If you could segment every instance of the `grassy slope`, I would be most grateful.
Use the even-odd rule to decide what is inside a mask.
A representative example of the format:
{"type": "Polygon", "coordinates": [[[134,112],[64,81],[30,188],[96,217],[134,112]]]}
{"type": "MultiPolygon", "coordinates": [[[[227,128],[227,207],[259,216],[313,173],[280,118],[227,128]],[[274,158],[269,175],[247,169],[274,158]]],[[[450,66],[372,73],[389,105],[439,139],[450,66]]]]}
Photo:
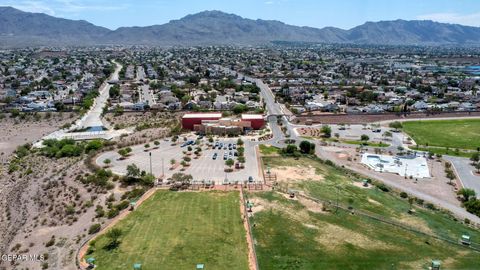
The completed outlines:
{"type": "Polygon", "coordinates": [[[239,196],[238,192],[223,193],[219,192],[185,193],[159,191],[121,222],[115,226],[123,231],[120,247],[114,251],[107,251],[102,248],[106,242],[106,238],[101,235],[95,244],[96,250],[92,255],[97,261],[98,269],[131,269],[132,265],[137,262],[142,263],[143,270],[155,269],[193,269],[197,263],[204,263],[207,269],[248,269],[247,247],[245,233],[240,215],[239,196]]]}
{"type": "Polygon", "coordinates": [[[466,119],[462,120],[443,120],[421,121],[403,122],[404,129],[416,142],[417,144],[422,145],[437,146],[444,147],[476,150],[477,147],[480,147],[480,119],[466,119]]]}
{"type": "MultiPolygon", "coordinates": [[[[250,196],[260,196],[267,200],[273,200],[285,206],[272,211],[263,211],[256,214],[253,221],[257,224],[254,234],[258,242],[257,251],[262,269],[393,269],[410,269],[425,268],[431,259],[441,259],[449,269],[475,269],[476,262],[480,259],[480,254],[469,251],[463,248],[441,242],[362,217],[339,211],[336,215],[332,213],[322,214],[308,212],[298,203],[287,200],[279,195],[264,193],[250,196]],[[315,225],[318,229],[306,227],[305,224],[315,225]],[[300,215],[301,211],[305,211],[308,215],[300,215]],[[295,212],[296,216],[289,214],[295,212]]],[[[287,158],[264,158],[266,164],[272,167],[279,166],[313,166],[319,174],[325,175],[325,181],[302,181],[294,188],[303,189],[313,196],[334,201],[336,197],[335,184],[339,186],[340,203],[347,206],[349,197],[354,200],[353,207],[381,215],[436,234],[456,239],[463,233],[469,233],[473,239],[480,239],[480,233],[460,224],[444,213],[417,207],[417,214],[413,217],[406,214],[409,207],[407,200],[399,198],[395,195],[375,189],[362,189],[352,185],[352,180],[342,170],[330,167],[305,157],[298,160],[287,158]]]]}

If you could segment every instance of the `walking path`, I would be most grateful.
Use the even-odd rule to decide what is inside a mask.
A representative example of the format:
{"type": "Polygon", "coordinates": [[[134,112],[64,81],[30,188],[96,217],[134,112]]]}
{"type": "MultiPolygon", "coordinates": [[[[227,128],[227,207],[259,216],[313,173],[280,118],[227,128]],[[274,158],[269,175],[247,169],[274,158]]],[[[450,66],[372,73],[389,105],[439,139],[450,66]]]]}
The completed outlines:
{"type": "Polygon", "coordinates": [[[248,248],[248,252],[249,270],[259,270],[258,267],[258,263],[255,251],[254,243],[250,225],[249,220],[246,204],[243,190],[243,185],[240,190],[240,209],[244,227],[246,231],[246,236],[248,248]]]}

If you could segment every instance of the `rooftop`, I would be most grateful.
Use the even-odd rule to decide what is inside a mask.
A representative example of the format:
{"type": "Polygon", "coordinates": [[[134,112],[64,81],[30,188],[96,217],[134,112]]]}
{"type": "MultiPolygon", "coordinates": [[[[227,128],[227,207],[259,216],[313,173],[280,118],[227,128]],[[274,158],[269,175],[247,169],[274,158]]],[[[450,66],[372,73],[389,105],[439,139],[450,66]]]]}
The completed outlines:
{"type": "Polygon", "coordinates": [[[264,116],[260,114],[242,114],[241,117],[243,119],[249,120],[258,119],[264,119],[264,116]]]}
{"type": "Polygon", "coordinates": [[[194,118],[221,118],[222,116],[222,114],[220,113],[187,113],[182,117],[183,119],[194,118]]]}

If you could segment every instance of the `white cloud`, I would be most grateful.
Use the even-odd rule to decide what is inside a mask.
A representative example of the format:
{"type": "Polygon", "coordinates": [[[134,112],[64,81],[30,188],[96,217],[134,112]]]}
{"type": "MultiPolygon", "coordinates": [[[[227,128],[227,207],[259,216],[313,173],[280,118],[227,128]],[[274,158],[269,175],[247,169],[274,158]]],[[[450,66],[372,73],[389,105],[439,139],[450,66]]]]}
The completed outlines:
{"type": "Polygon", "coordinates": [[[480,27],[480,12],[476,13],[467,14],[451,13],[438,13],[426,14],[417,16],[417,19],[422,20],[430,20],[445,23],[449,23],[480,27]]]}
{"type": "Polygon", "coordinates": [[[50,15],[55,15],[55,11],[47,5],[41,1],[0,1],[0,5],[3,6],[10,6],[23,11],[39,13],[44,13],[50,15]]]}
{"type": "Polygon", "coordinates": [[[119,4],[115,1],[103,1],[108,3],[100,5],[97,3],[100,1],[84,0],[16,0],[18,1],[10,0],[0,0],[0,6],[11,6],[15,8],[19,9],[23,11],[32,12],[44,13],[53,16],[59,13],[64,14],[76,14],[83,11],[104,11],[125,9],[129,6],[125,4],[119,4]]]}

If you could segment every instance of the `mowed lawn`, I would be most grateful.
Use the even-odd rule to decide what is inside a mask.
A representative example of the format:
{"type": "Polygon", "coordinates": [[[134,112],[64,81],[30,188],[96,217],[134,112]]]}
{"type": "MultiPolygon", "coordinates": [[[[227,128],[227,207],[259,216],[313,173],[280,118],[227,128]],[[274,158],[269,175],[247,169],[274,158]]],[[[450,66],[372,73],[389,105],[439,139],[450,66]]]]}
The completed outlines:
{"type": "Polygon", "coordinates": [[[434,146],[454,148],[465,149],[471,149],[476,150],[480,145],[480,119],[464,119],[460,120],[441,120],[419,121],[411,121],[403,123],[404,131],[412,137],[417,144],[425,146],[428,142],[428,146],[434,146]]]}
{"type": "Polygon", "coordinates": [[[94,242],[95,252],[85,257],[94,257],[99,270],[106,269],[133,269],[133,263],[142,263],[142,270],[175,269],[195,269],[197,263],[205,263],[205,269],[248,269],[248,258],[246,236],[241,217],[239,192],[180,192],[158,191],[114,227],[122,230],[121,244],[116,250],[109,251],[104,248],[108,239],[103,235],[94,242]]]}

